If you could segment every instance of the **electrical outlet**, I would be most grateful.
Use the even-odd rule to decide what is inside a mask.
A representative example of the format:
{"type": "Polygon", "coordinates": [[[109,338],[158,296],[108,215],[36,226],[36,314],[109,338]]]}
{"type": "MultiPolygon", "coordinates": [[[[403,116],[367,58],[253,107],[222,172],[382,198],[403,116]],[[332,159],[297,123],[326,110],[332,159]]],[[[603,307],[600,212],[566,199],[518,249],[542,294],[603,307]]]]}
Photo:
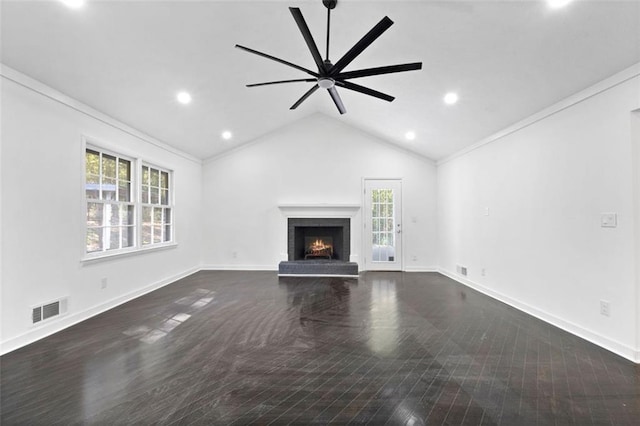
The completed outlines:
{"type": "Polygon", "coordinates": [[[107,288],[108,284],[108,282],[107,278],[102,278],[101,281],[101,289],[103,289],[103,290],[107,288]]]}
{"type": "Polygon", "coordinates": [[[232,254],[232,258],[236,259],[238,257],[238,253],[237,251],[233,251],[232,254]]]}
{"type": "Polygon", "coordinates": [[[483,268],[481,270],[481,276],[484,276],[482,277],[486,276],[486,270],[487,269],[483,268]]]}
{"type": "Polygon", "coordinates": [[[602,213],[601,216],[601,227],[610,228],[616,228],[617,226],[617,214],[615,213],[602,213]]]}
{"type": "Polygon", "coordinates": [[[601,315],[609,317],[611,313],[610,306],[610,302],[602,300],[600,302],[600,313],[601,315]]]}
{"type": "Polygon", "coordinates": [[[412,261],[417,261],[418,260],[416,255],[413,255],[412,257],[412,261]]]}

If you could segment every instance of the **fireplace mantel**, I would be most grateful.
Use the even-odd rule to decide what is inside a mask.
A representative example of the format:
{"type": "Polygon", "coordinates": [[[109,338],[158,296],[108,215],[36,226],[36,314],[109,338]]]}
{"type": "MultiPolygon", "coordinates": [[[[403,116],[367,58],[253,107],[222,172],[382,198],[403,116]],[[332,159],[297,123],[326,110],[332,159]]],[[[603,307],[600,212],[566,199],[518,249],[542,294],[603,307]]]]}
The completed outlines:
{"type": "Polygon", "coordinates": [[[359,204],[328,204],[316,203],[314,204],[279,204],[278,207],[285,217],[298,217],[302,218],[306,217],[323,218],[351,218],[355,216],[361,208],[359,204]]]}

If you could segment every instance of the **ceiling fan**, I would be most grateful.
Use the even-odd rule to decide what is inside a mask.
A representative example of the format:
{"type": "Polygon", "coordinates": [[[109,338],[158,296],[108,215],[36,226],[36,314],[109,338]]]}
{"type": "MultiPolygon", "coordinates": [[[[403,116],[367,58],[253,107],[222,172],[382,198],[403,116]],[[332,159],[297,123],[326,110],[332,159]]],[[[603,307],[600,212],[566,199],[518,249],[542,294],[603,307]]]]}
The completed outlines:
{"type": "Polygon", "coordinates": [[[384,74],[418,70],[422,68],[422,62],[393,65],[342,72],[348,65],[394,23],[387,15],[366,34],[341,58],[334,65],[329,59],[329,43],[331,10],[335,8],[338,0],[323,0],[323,4],[327,9],[327,27],[326,56],[323,60],[300,9],[295,7],[290,7],[289,9],[309,49],[317,67],[317,72],[253,49],[236,44],[235,47],[294,68],[309,74],[312,78],[294,79],[251,84],[246,85],[250,87],[297,82],[312,82],[316,83],[306,93],[291,106],[291,110],[295,109],[319,88],[327,89],[340,114],[344,114],[346,110],[337,91],[336,86],[368,95],[391,102],[395,99],[393,96],[347,81],[356,78],[384,74]]]}

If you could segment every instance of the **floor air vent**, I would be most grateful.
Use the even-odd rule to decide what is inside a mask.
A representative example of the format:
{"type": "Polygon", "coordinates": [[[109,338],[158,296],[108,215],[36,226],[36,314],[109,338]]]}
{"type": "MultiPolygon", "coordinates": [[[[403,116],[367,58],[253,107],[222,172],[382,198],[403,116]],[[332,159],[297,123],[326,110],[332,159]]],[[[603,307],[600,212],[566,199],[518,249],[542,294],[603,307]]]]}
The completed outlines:
{"type": "Polygon", "coordinates": [[[32,324],[36,324],[43,321],[53,318],[66,313],[67,309],[67,298],[63,298],[52,302],[37,306],[32,308],[32,324]]]}

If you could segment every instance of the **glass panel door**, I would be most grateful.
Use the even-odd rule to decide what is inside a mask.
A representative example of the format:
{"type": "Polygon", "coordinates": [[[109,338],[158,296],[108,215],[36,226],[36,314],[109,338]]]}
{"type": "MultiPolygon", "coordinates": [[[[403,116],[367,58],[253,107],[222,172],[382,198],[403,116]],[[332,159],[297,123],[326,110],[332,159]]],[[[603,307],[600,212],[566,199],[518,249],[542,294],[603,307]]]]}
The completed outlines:
{"type": "Polygon", "coordinates": [[[401,180],[365,180],[365,266],[366,270],[402,270],[401,243],[402,239],[401,218],[401,180]]]}

